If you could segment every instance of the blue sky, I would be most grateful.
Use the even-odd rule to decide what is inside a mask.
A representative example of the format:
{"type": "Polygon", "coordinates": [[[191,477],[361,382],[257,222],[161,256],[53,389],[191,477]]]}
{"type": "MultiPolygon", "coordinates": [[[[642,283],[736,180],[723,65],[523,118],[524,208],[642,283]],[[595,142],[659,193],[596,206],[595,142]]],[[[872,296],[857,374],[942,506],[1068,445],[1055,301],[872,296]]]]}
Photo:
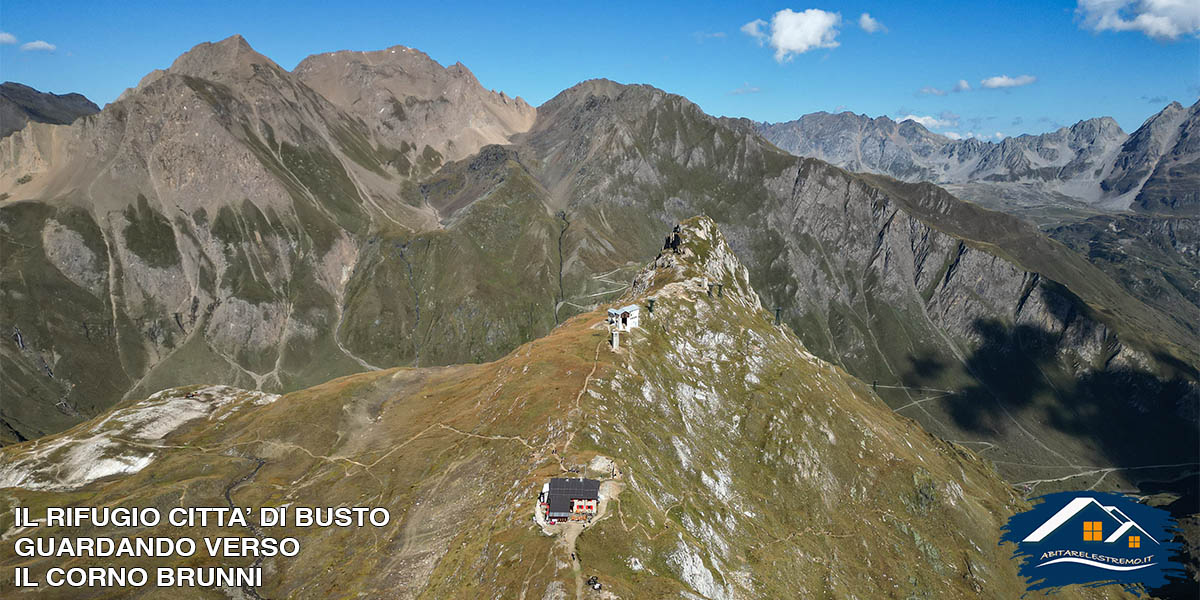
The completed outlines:
{"type": "Polygon", "coordinates": [[[536,106],[580,80],[601,76],[628,83],[647,83],[690,98],[709,113],[773,121],[787,120],[818,110],[921,117],[937,131],[978,137],[1042,132],[1089,117],[1109,115],[1129,132],[1172,99],[1190,106],[1200,93],[1200,3],[1193,0],[1117,0],[899,3],[891,2],[700,2],[646,6],[641,3],[573,5],[496,2],[450,3],[359,2],[352,7],[305,1],[179,2],[54,2],[6,0],[0,6],[0,61],[0,77],[58,93],[79,91],[103,106],[154,68],[164,68],[193,45],[241,33],[257,50],[289,69],[309,54],[343,49],[372,50],[400,44],[421,49],[443,64],[465,63],[485,86],[521,96],[536,106]],[[859,24],[863,12],[874,18],[873,34],[859,24]],[[985,88],[983,81],[990,80],[1010,86],[985,88]],[[971,90],[951,92],[961,79],[971,90]]]}

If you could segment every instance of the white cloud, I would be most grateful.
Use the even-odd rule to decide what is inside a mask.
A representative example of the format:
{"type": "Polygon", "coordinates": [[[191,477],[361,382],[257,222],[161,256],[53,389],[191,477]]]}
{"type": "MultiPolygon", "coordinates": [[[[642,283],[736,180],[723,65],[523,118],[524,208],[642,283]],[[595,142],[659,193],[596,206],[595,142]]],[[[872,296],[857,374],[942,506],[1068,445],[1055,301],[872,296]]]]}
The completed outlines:
{"type": "Polygon", "coordinates": [[[983,88],[1004,88],[1024,86],[1034,83],[1038,78],[1030,75],[1022,75],[1015,77],[1010,77],[1006,75],[1000,75],[987,78],[980,81],[983,88]]]}
{"type": "Polygon", "coordinates": [[[902,117],[897,120],[898,122],[909,121],[913,121],[920,124],[928,129],[952,127],[957,126],[958,122],[956,118],[944,118],[948,116],[954,117],[954,115],[948,115],[943,112],[943,118],[931,116],[922,116],[910,114],[902,117]]]}
{"type": "Polygon", "coordinates": [[[776,49],[775,59],[781,63],[790,59],[790,55],[803,53],[816,48],[836,48],[839,44],[835,39],[839,32],[837,28],[841,20],[840,14],[828,12],[818,9],[808,9],[802,12],[795,12],[789,9],[783,9],[775,14],[772,23],[771,46],[776,49]]]}
{"type": "Polygon", "coordinates": [[[950,93],[956,93],[969,91],[972,89],[970,85],[966,80],[960,79],[952,88],[948,90],[930,86],[922,87],[917,94],[924,95],[945,96],[950,93]]]}
{"type": "Polygon", "coordinates": [[[729,92],[732,95],[741,95],[759,93],[762,89],[756,86],[751,86],[747,81],[744,85],[729,92]]]}
{"type": "Polygon", "coordinates": [[[871,17],[869,13],[864,13],[858,17],[858,26],[870,34],[874,34],[878,31],[883,31],[886,35],[888,31],[887,25],[880,23],[880,19],[876,19],[875,17],[871,17]]]}
{"type": "Polygon", "coordinates": [[[942,135],[953,140],[959,140],[964,139],[962,135],[956,132],[952,131],[946,131],[941,134],[942,135]]]}
{"type": "Polygon", "coordinates": [[[45,51],[52,52],[56,50],[56,46],[42,40],[36,40],[38,41],[28,42],[20,46],[21,51],[45,51]]]}
{"type": "Polygon", "coordinates": [[[1076,12],[1082,19],[1084,26],[1095,31],[1139,31],[1152,38],[1173,40],[1183,35],[1200,33],[1200,3],[1195,0],[1078,0],[1076,12]]]}
{"type": "Polygon", "coordinates": [[[767,22],[761,19],[757,19],[748,23],[747,23],[740,28],[740,31],[757,39],[761,47],[767,36],[762,28],[767,25],[767,22]]]}
{"type": "Polygon", "coordinates": [[[1,31],[0,32],[0,45],[9,45],[16,44],[18,40],[13,34],[1,31]]]}
{"type": "Polygon", "coordinates": [[[841,22],[841,14],[815,9],[809,9],[799,12],[784,8],[773,15],[770,25],[770,33],[765,32],[764,27],[769,23],[759,18],[742,26],[741,31],[757,39],[761,45],[765,42],[775,49],[775,59],[781,63],[790,60],[794,55],[803,53],[816,48],[834,48],[840,45],[835,39],[839,32],[838,27],[841,22]]]}
{"type": "Polygon", "coordinates": [[[864,11],[859,18],[859,26],[865,31],[869,33],[875,33],[880,31],[887,32],[887,27],[864,11]]]}

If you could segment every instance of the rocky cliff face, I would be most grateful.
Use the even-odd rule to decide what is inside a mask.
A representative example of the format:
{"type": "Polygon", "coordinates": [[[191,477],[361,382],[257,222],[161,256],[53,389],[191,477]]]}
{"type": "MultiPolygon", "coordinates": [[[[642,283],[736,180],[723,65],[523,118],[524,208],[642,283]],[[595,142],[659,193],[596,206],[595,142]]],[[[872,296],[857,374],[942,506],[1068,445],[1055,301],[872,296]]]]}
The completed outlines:
{"type": "Polygon", "coordinates": [[[100,108],[80,93],[61,94],[44,93],[22,84],[11,82],[4,82],[0,87],[0,139],[22,128],[30,121],[42,123],[61,124],[69,124],[79,117],[99,112],[100,108]]]}
{"type": "MultiPolygon", "coordinates": [[[[605,598],[698,597],[717,599],[839,596],[870,597],[885,593],[928,598],[1012,598],[1025,589],[1007,548],[996,544],[1005,517],[1026,506],[980,456],[930,435],[880,402],[864,383],[811,354],[786,327],[773,326],[736,254],[710,219],[683,222],[681,253],[664,252],[638,273],[623,303],[656,304],[614,352],[608,345],[603,310],[584,313],[495,362],[430,369],[405,368],[355,375],[281,397],[217,386],[167,390],[39,443],[0,448],[0,489],[36,514],[75,493],[118,506],[380,506],[393,515],[388,526],[338,529],[323,533],[291,527],[257,531],[300,539],[303,551],[295,558],[264,558],[264,583],[241,594],[265,597],[326,597],[330,588],[365,597],[584,597],[583,578],[598,575],[605,598]],[[537,493],[547,478],[576,472],[602,480],[600,514],[588,527],[541,527],[532,521],[537,493]],[[104,468],[81,469],[90,456],[102,456],[104,468]]],[[[0,548],[0,567],[22,564],[39,577],[54,559],[18,559],[9,543],[0,548]]],[[[1112,588],[1062,590],[1063,597],[1116,598],[1126,595],[1112,588]]],[[[251,535],[245,529],[209,527],[204,535],[251,535]]],[[[230,590],[197,589],[198,597],[226,597],[230,590]]],[[[95,598],[114,591],[94,588],[69,592],[95,598]]],[[[11,535],[12,522],[0,520],[0,532],[11,535]]],[[[92,535],[121,535],[101,527],[92,535]]],[[[252,557],[228,562],[248,566],[252,557]]]]}
{"type": "Polygon", "coordinates": [[[1174,102],[1149,119],[1133,135],[1126,135],[1110,117],[1090,119],[1046,134],[1015,136],[996,143],[974,139],[954,140],[932,133],[913,121],[897,123],[886,117],[870,118],[865,115],[814,113],[789,122],[752,124],[775,145],[796,155],[818,158],[850,170],[888,175],[906,181],[928,181],[944,184],[957,184],[968,199],[998,208],[1010,207],[1021,213],[1035,211],[1048,201],[1069,207],[1073,203],[1109,208],[1172,213],[1194,202],[1192,180],[1200,155],[1190,132],[1195,129],[1200,102],[1187,109],[1174,102]],[[1031,190],[1037,198],[1029,200],[1031,190]]]}
{"type": "Polygon", "coordinates": [[[1186,109],[1177,103],[1173,103],[1159,113],[1147,120],[1123,145],[1115,161],[1112,173],[1100,185],[1107,192],[1133,198],[1132,208],[1145,212],[1170,213],[1193,216],[1200,205],[1200,152],[1200,102],[1186,109]]]}
{"type": "Polygon", "coordinates": [[[1099,215],[1077,222],[1063,225],[1047,230],[1048,234],[1082,254],[1109,273],[1125,287],[1170,318],[1181,327],[1193,332],[1200,326],[1200,275],[1195,266],[1200,259],[1200,218],[1179,217],[1157,217],[1137,215],[1099,215]]]}
{"type": "Polygon", "coordinates": [[[1136,298],[1153,307],[1185,337],[1190,337],[1200,319],[1192,292],[1197,280],[1192,258],[1185,249],[1197,243],[1192,203],[1200,186],[1193,172],[1200,167],[1200,150],[1195,139],[1200,103],[1187,108],[1173,102],[1127,137],[1110,118],[1092,119],[1039,136],[1022,135],[994,143],[971,139],[955,141],[933,134],[911,120],[898,124],[885,117],[870,119],[864,115],[815,113],[787,123],[769,124],[742,123],[742,127],[754,127],[782,148],[799,155],[819,158],[854,171],[884,174],[905,181],[942,182],[954,195],[985,207],[1019,216],[1040,225],[1046,233],[1080,253],[1136,298]],[[1127,208],[1151,215],[1134,217],[1109,211],[1127,208]]]}
{"type": "Polygon", "coordinates": [[[420,51],[401,46],[374,52],[335,52],[311,56],[298,64],[293,74],[302,82],[344,110],[369,124],[377,139],[391,146],[398,146],[405,142],[423,147],[428,145],[448,160],[459,160],[475,153],[486,144],[506,144],[512,135],[529,130],[537,112],[522,99],[484,89],[466,67],[460,63],[444,68],[420,51]]]}

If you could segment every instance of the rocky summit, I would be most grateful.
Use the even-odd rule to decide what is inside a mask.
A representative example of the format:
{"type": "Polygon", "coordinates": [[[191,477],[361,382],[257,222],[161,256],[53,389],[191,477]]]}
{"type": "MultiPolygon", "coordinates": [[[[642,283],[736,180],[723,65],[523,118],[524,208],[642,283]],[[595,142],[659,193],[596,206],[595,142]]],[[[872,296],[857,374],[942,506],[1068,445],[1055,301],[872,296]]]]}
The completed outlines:
{"type": "MultiPolygon", "coordinates": [[[[204,535],[296,536],[303,548],[295,558],[230,559],[265,570],[261,585],[229,590],[195,589],[196,597],[326,597],[330,594],[400,598],[441,597],[582,598],[586,578],[597,577],[605,598],[952,597],[1012,598],[1024,589],[1006,549],[994,543],[1006,516],[1027,506],[984,460],[965,448],[938,439],[884,405],[863,382],[814,355],[764,308],[745,270],[713,221],[702,216],[682,223],[680,249],[665,251],[635,275],[630,292],[606,306],[641,305],[642,321],[613,349],[604,310],[583,313],[492,363],[429,368],[398,368],[350,376],[279,397],[221,386],[168,389],[31,445],[0,449],[0,483],[9,497],[36,512],[69,494],[99,504],[147,506],[369,506],[386,508],[393,517],[385,527],[353,527],[317,532],[303,528],[205,527],[204,535]],[[599,512],[588,525],[538,525],[533,519],[538,491],[549,477],[578,473],[601,480],[599,512]]],[[[45,597],[151,597],[146,589],[49,590],[45,597]]],[[[0,548],[0,566],[25,565],[40,573],[56,559],[19,559],[7,544],[0,548]]],[[[1124,597],[1116,589],[1063,591],[1063,597],[1124,597]]],[[[76,565],[121,565],[133,559],[78,559],[76,565]]],[[[108,526],[88,528],[88,536],[120,535],[108,526]]],[[[142,528],[145,536],[169,535],[168,526],[142,528]]],[[[156,567],[174,564],[170,559],[149,559],[156,567]]]]}
{"type": "Polygon", "coordinates": [[[381,142],[397,147],[405,143],[430,147],[449,160],[460,160],[475,153],[486,144],[505,144],[512,135],[526,131],[532,126],[537,111],[520,98],[511,98],[503,92],[485,91],[469,70],[460,63],[444,68],[418,50],[399,46],[375,52],[335,52],[308,57],[295,68],[294,73],[299,80],[345,110],[371,124],[374,133],[381,142]]]}

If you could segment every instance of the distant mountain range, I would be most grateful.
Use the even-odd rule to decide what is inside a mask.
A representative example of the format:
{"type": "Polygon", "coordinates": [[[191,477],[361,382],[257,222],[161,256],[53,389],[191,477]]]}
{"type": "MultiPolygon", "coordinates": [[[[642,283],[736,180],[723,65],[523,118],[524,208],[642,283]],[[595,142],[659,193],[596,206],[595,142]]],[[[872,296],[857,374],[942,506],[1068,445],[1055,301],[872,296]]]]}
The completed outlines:
{"type": "Polygon", "coordinates": [[[60,95],[42,92],[21,84],[12,82],[0,83],[0,137],[6,136],[22,128],[30,121],[55,124],[68,124],[81,116],[98,113],[101,109],[81,94],[75,93],[60,95]]]}
{"type": "Polygon", "coordinates": [[[885,116],[876,118],[845,112],[834,114],[821,112],[805,115],[795,121],[753,124],[773,144],[793,154],[818,158],[850,170],[882,174],[906,181],[929,181],[940,184],[982,184],[962,187],[968,199],[988,201],[989,194],[1007,197],[1019,196],[1021,188],[1031,188],[1093,207],[1154,213],[1195,214],[1200,204],[1200,101],[1188,108],[1173,102],[1148,120],[1131,135],[1126,135],[1112,118],[1092,118],[1046,134],[1014,136],[994,143],[973,138],[957,140],[931,132],[913,120],[897,122],[885,116]]]}

